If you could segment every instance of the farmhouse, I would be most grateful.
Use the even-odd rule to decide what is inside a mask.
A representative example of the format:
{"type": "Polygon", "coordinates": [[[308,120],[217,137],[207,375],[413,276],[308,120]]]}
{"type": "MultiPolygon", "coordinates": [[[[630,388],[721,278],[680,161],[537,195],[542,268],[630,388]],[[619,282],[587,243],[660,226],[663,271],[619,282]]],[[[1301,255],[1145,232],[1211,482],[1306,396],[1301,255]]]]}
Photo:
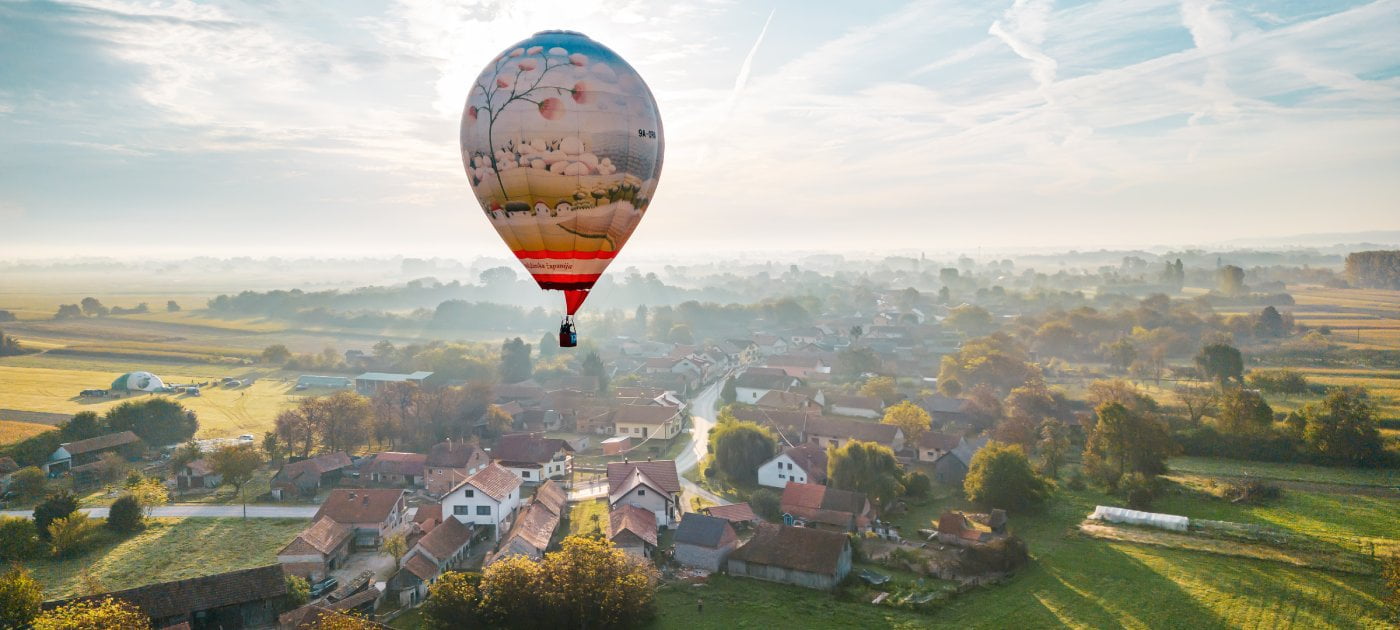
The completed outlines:
{"type": "Polygon", "coordinates": [[[129,430],[100,436],[61,444],[49,457],[43,468],[46,473],[53,474],[97,462],[105,452],[114,452],[128,458],[140,453],[143,447],[139,437],[129,430]]]}
{"type": "Polygon", "coordinates": [[[351,528],[324,517],[317,520],[303,531],[277,554],[277,559],[287,574],[300,576],[313,583],[325,578],[330,572],[342,566],[348,556],[352,533],[351,528]]]}
{"type": "Polygon", "coordinates": [[[873,506],[864,494],[820,485],[789,482],[782,495],[780,505],[783,513],[812,527],[844,532],[859,532],[868,531],[876,516],[873,506]]]}
{"type": "Polygon", "coordinates": [[[520,491],[521,479],[500,465],[492,463],[460,483],[444,495],[441,502],[444,520],[449,516],[464,523],[470,523],[487,529],[493,541],[499,540],[510,527],[521,501],[520,491]]]}
{"type": "Polygon", "coordinates": [[[200,488],[217,488],[222,482],[222,476],[214,472],[211,464],[207,458],[200,458],[186,464],[176,475],[177,489],[186,490],[200,488]]]}
{"type": "Polygon", "coordinates": [[[564,439],[546,438],[538,434],[511,434],[500,437],[490,454],[491,460],[514,473],[525,483],[533,485],[548,479],[564,477],[571,472],[573,447],[564,439]]]}
{"type": "Polygon", "coordinates": [[[738,544],[737,534],[730,522],[724,519],[697,513],[685,513],[674,535],[674,558],[684,566],[712,571],[718,571],[723,565],[724,559],[738,544]]]}
{"type": "Polygon", "coordinates": [[[444,381],[443,377],[432,372],[424,371],[419,371],[408,374],[367,372],[355,377],[354,381],[356,392],[366,396],[372,396],[380,390],[391,384],[404,382],[417,384],[421,387],[429,387],[439,385],[444,381]]]}
{"type": "Polygon", "coordinates": [[[427,492],[436,496],[444,494],[463,480],[485,467],[489,462],[489,458],[483,450],[464,442],[449,440],[431,446],[425,462],[427,492]]]}
{"type": "Polygon", "coordinates": [[[313,518],[313,522],[325,517],[350,528],[354,535],[354,546],[359,547],[377,548],[384,538],[402,522],[406,507],[406,491],[401,489],[333,489],[313,518]]]}
{"type": "Polygon", "coordinates": [[[826,484],[827,457],[825,448],[814,444],[801,444],[783,450],[783,452],[758,467],[758,483],[763,486],[784,489],[791,480],[800,483],[826,484]]]}
{"type": "Polygon", "coordinates": [[[148,585],[110,593],[43,602],[44,609],[49,610],[74,602],[100,600],[109,597],[126,601],[141,609],[152,621],[152,628],[168,628],[183,624],[190,628],[209,628],[232,629],[269,627],[275,623],[287,589],[286,578],[281,566],[274,565],[148,585]]]}
{"type": "Polygon", "coordinates": [[[378,483],[414,487],[421,487],[425,483],[427,454],[396,452],[381,452],[370,456],[361,466],[361,474],[378,483]]]}
{"type": "Polygon", "coordinates": [[[674,525],[681,510],[681,486],[674,460],[640,462],[611,462],[606,466],[609,485],[609,507],[614,510],[620,504],[632,505],[650,510],[655,514],[657,523],[662,527],[674,525]]]}
{"type": "Polygon", "coordinates": [[[308,459],[286,463],[273,478],[271,484],[271,491],[274,499],[280,500],[292,496],[313,497],[321,487],[333,484],[340,478],[342,471],[352,465],[352,461],[346,452],[336,452],[324,454],[308,459]]]}
{"type": "Polygon", "coordinates": [[[968,440],[964,440],[956,447],[936,459],[934,463],[934,480],[942,484],[960,487],[969,469],[972,458],[989,440],[985,437],[968,440]]]}
{"type": "Polygon", "coordinates": [[[457,567],[466,556],[473,536],[473,527],[453,519],[447,519],[423,536],[405,555],[399,570],[390,579],[386,588],[391,593],[397,593],[401,605],[413,605],[426,597],[428,588],[443,572],[457,567]]]}
{"type": "Polygon", "coordinates": [[[656,405],[623,405],[616,411],[613,420],[616,435],[644,439],[652,438],[661,439],[670,439],[679,434],[682,422],[681,408],[656,405]]]}
{"type": "Polygon", "coordinates": [[[609,511],[609,540],[625,553],[644,558],[651,558],[658,545],[656,514],[650,510],[627,504],[621,504],[609,511]]]}
{"type": "Polygon", "coordinates": [[[892,425],[826,416],[816,416],[808,418],[803,434],[806,442],[814,445],[835,447],[839,448],[851,441],[874,442],[888,447],[897,452],[904,450],[904,434],[897,426],[892,425]]]}
{"type": "Polygon", "coordinates": [[[728,572],[732,575],[741,576],[817,589],[830,590],[842,581],[851,570],[852,550],[847,537],[843,534],[802,527],[760,524],[753,538],[730,554],[727,561],[728,572]]]}
{"type": "Polygon", "coordinates": [[[774,390],[785,391],[802,384],[799,378],[787,375],[782,369],[777,369],[778,373],[760,371],[755,368],[749,368],[735,378],[736,402],[752,404],[757,402],[761,397],[774,390]]]}

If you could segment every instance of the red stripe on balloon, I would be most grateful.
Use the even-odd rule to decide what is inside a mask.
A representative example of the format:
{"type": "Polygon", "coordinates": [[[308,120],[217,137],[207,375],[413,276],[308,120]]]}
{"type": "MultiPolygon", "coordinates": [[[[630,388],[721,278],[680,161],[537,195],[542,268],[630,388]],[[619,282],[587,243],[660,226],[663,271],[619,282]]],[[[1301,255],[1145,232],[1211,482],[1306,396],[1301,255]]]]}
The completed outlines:
{"type": "Polygon", "coordinates": [[[601,274],[531,274],[534,279],[541,284],[548,283],[552,283],[576,285],[586,284],[591,285],[597,281],[601,274]]]}
{"type": "Polygon", "coordinates": [[[576,259],[580,260],[611,259],[618,253],[614,251],[595,251],[591,252],[575,251],[566,251],[560,252],[556,251],[540,250],[534,251],[522,250],[513,252],[519,259],[576,259]]]}

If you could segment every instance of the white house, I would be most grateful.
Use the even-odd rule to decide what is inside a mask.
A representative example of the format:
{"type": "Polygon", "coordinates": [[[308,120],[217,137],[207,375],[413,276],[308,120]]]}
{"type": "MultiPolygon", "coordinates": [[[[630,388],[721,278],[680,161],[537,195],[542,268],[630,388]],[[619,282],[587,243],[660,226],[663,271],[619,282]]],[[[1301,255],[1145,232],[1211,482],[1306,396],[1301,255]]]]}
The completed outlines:
{"type": "Polygon", "coordinates": [[[498,540],[510,527],[521,501],[521,479],[499,464],[492,463],[463,481],[443,496],[441,503],[444,518],[449,515],[464,523],[491,528],[493,541],[498,540]]]}
{"type": "Polygon", "coordinates": [[[827,457],[824,448],[815,445],[804,444],[788,448],[778,455],[758,467],[758,483],[763,486],[784,489],[788,482],[822,484],[826,482],[827,457]]]}
{"type": "Polygon", "coordinates": [[[657,525],[668,528],[676,523],[681,512],[681,487],[674,460],[642,462],[610,462],[607,467],[609,486],[609,510],[615,510],[621,505],[631,505],[651,511],[656,517],[657,525]]]}
{"type": "Polygon", "coordinates": [[[735,379],[736,402],[754,404],[770,391],[787,391],[793,387],[801,385],[800,379],[788,375],[782,368],[748,368],[735,379]]]}

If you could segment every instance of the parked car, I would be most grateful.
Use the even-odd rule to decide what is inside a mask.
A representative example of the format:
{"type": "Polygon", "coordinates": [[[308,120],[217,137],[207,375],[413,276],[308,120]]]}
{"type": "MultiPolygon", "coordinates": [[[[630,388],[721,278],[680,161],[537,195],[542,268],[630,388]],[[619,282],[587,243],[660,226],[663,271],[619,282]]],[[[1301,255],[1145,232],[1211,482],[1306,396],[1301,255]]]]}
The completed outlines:
{"type": "Polygon", "coordinates": [[[334,590],[339,584],[338,579],[334,577],[329,577],[310,586],[309,598],[313,600],[319,598],[334,590]]]}
{"type": "Polygon", "coordinates": [[[255,436],[251,434],[243,434],[238,437],[239,442],[246,442],[250,443],[255,440],[255,436]]]}

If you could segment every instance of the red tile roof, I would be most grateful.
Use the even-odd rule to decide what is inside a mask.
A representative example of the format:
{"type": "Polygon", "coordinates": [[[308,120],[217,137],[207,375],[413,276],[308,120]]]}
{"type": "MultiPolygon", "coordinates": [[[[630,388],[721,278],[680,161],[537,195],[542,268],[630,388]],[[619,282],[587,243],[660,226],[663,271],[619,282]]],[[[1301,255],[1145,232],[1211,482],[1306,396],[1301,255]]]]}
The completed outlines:
{"type": "Polygon", "coordinates": [[[442,522],[442,505],[438,503],[427,503],[419,506],[412,520],[417,523],[436,522],[442,522]]]}
{"type": "Polygon", "coordinates": [[[657,523],[655,513],[649,510],[629,504],[623,504],[611,510],[609,514],[609,539],[612,540],[625,531],[630,532],[653,546],[657,545],[657,523]]]}
{"type": "Polygon", "coordinates": [[[562,517],[567,503],[567,493],[561,485],[555,480],[548,480],[537,488],[533,496],[533,504],[540,504],[554,514],[562,517]]]}
{"type": "Polygon", "coordinates": [[[611,462],[607,464],[607,472],[609,484],[609,494],[613,494],[619,486],[623,484],[633,469],[640,470],[660,487],[657,489],[670,493],[681,493],[681,485],[674,460],[611,462]]]}
{"type": "Polygon", "coordinates": [[[320,507],[314,518],[328,517],[337,522],[348,525],[363,523],[380,523],[388,521],[390,516],[401,504],[405,491],[401,489],[334,489],[320,507]]]}
{"type": "Polygon", "coordinates": [[[180,580],[158,583],[99,595],[83,596],[61,601],[45,602],[45,607],[54,607],[78,601],[93,601],[109,597],[126,601],[138,607],[150,618],[159,619],[188,615],[193,612],[247,603],[279,599],[287,592],[285,575],[280,563],[266,566],[180,580]]]}
{"type": "Polygon", "coordinates": [[[921,435],[919,441],[919,447],[923,449],[930,449],[944,451],[950,451],[958,447],[962,440],[961,435],[929,431],[921,435]]]}
{"type": "Polygon", "coordinates": [[[820,483],[826,479],[828,459],[826,449],[820,446],[805,443],[800,445],[785,449],[782,454],[791,459],[796,466],[804,470],[807,474],[810,483],[820,483]]]}
{"type": "Polygon", "coordinates": [[[472,526],[463,523],[455,518],[450,518],[435,526],[418,541],[418,546],[440,562],[444,562],[469,543],[472,535],[472,526]]]}
{"type": "Polygon", "coordinates": [[[552,537],[560,522],[560,516],[556,513],[552,512],[542,504],[533,503],[518,517],[507,538],[506,545],[515,545],[518,540],[536,551],[529,555],[536,556],[546,550],[552,537]]]}
{"type": "Polygon", "coordinates": [[[632,424],[654,426],[659,426],[679,416],[680,408],[655,405],[622,405],[617,411],[613,419],[614,424],[632,424]]]}
{"type": "Polygon", "coordinates": [[[350,528],[329,518],[322,517],[318,519],[298,534],[296,538],[281,550],[278,555],[300,555],[312,553],[318,553],[322,555],[329,555],[350,537],[352,532],[350,528]]]}
{"type": "Polygon", "coordinates": [[[461,441],[453,441],[449,440],[432,446],[426,460],[426,466],[430,467],[470,469],[486,463],[488,458],[481,449],[461,441]]]}
{"type": "Polygon", "coordinates": [[[771,566],[804,572],[833,576],[837,573],[841,558],[848,550],[848,541],[844,534],[803,527],[794,527],[766,524],[759,524],[754,537],[734,551],[728,558],[754,564],[771,566]]]}
{"type": "Polygon", "coordinates": [[[403,564],[403,569],[406,570],[424,581],[431,580],[439,574],[438,566],[421,553],[415,553],[403,564]]]}
{"type": "Polygon", "coordinates": [[[543,464],[549,462],[560,451],[571,453],[575,450],[566,440],[529,434],[511,434],[501,436],[491,451],[491,460],[511,464],[543,464]]]}
{"type": "Polygon", "coordinates": [[[704,509],[708,514],[715,517],[724,519],[733,523],[761,521],[762,520],[752,509],[748,502],[725,505],[715,505],[704,509]]]}
{"type": "Polygon", "coordinates": [[[498,464],[492,463],[460,483],[457,487],[468,484],[480,490],[498,502],[504,501],[509,494],[521,486],[522,482],[516,475],[498,464]]]}

